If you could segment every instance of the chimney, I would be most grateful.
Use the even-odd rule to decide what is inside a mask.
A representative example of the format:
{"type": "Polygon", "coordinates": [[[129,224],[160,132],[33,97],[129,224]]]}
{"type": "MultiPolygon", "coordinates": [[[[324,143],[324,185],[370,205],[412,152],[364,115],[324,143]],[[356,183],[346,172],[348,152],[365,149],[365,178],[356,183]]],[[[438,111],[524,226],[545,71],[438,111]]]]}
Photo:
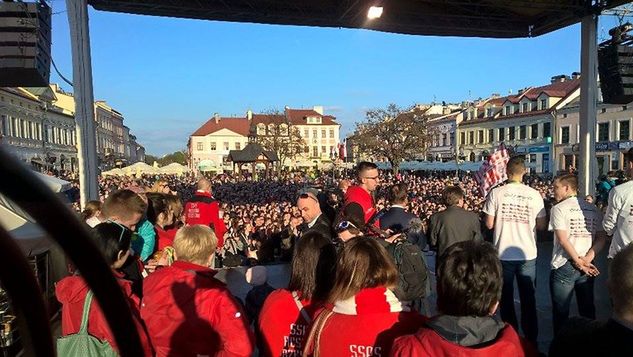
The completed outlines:
{"type": "Polygon", "coordinates": [[[567,76],[565,75],[559,75],[551,77],[551,83],[559,83],[566,82],[564,81],[571,79],[567,76]]]}
{"type": "Polygon", "coordinates": [[[571,77],[573,80],[578,79],[580,78],[581,74],[580,72],[573,72],[571,75],[571,77]]]}
{"type": "Polygon", "coordinates": [[[323,106],[315,106],[314,105],[313,110],[316,112],[321,115],[323,115],[324,110],[323,106]]]}
{"type": "Polygon", "coordinates": [[[249,121],[252,120],[253,113],[252,110],[248,109],[250,110],[247,110],[246,116],[249,121]]]}
{"type": "Polygon", "coordinates": [[[220,120],[220,116],[219,113],[214,113],[213,119],[214,118],[216,124],[218,124],[220,120]]]}

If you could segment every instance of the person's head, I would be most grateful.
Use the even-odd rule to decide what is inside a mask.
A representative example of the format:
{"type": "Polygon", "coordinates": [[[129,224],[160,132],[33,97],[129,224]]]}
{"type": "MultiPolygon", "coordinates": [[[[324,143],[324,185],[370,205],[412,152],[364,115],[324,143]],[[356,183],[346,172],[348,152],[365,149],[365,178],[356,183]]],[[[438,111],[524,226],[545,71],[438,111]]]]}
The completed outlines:
{"type": "Polygon", "coordinates": [[[408,195],[408,189],[407,184],[403,183],[393,184],[389,189],[389,200],[391,204],[405,205],[407,203],[408,195]]]}
{"type": "Polygon", "coordinates": [[[350,180],[346,179],[344,179],[340,181],[338,187],[343,193],[346,193],[347,189],[351,186],[351,184],[350,180]]]}
{"type": "Polygon", "coordinates": [[[564,174],[555,178],[553,184],[554,197],[556,201],[561,201],[569,197],[576,195],[578,190],[578,181],[577,176],[570,174],[564,174]]]}
{"type": "Polygon", "coordinates": [[[177,195],[168,194],[164,196],[173,213],[175,222],[176,221],[180,220],[184,221],[183,214],[184,209],[182,201],[178,195],[177,195]]]}
{"type": "Polygon", "coordinates": [[[437,269],[437,302],[438,310],[443,314],[457,316],[488,316],[494,314],[500,300],[502,285],[502,274],[501,265],[495,248],[487,242],[475,240],[470,240],[452,244],[441,255],[437,269]]]}
{"type": "Polygon", "coordinates": [[[398,279],[398,272],[391,258],[386,250],[375,239],[367,237],[358,237],[347,242],[342,250],[338,259],[334,285],[328,299],[329,303],[341,300],[345,300],[354,296],[364,288],[381,287],[392,288],[396,286],[398,279]]]}
{"type": "Polygon", "coordinates": [[[626,248],[623,249],[615,255],[609,267],[608,286],[609,294],[613,302],[613,311],[616,316],[629,322],[633,322],[633,244],[629,244],[626,248]]]}
{"type": "Polygon", "coordinates": [[[306,190],[300,193],[297,202],[297,206],[305,223],[309,223],[316,219],[321,213],[320,205],[316,194],[311,190],[306,190]]]}
{"type": "Polygon", "coordinates": [[[162,180],[157,180],[159,181],[155,182],[150,191],[156,193],[164,193],[166,194],[171,192],[171,190],[169,186],[166,181],[162,180]]]}
{"type": "Polygon", "coordinates": [[[171,207],[168,202],[166,198],[167,194],[157,193],[148,193],[148,207],[147,218],[152,224],[160,226],[162,228],[173,223],[174,219],[174,215],[171,207]]]}
{"type": "Polygon", "coordinates": [[[631,148],[625,153],[624,157],[626,164],[626,171],[629,177],[632,177],[633,175],[633,148],[631,148]]]}
{"type": "Polygon", "coordinates": [[[302,299],[318,301],[325,301],[331,289],[335,271],[336,261],[336,251],[330,240],[317,232],[309,231],[300,238],[297,242],[292,260],[291,267],[290,281],[288,287],[289,291],[298,291],[302,299]]]}
{"type": "Polygon", "coordinates": [[[130,190],[124,189],[115,192],[109,195],[102,206],[102,215],[108,220],[117,222],[132,230],[135,230],[136,225],[146,212],[147,204],[138,194],[130,190]]]}
{"type": "Polygon", "coordinates": [[[130,253],[130,247],[132,235],[132,231],[126,227],[118,223],[112,222],[104,222],[95,226],[93,230],[93,238],[96,244],[106,261],[106,263],[114,269],[118,269],[121,268],[127,259],[130,253]]]}
{"type": "Polygon", "coordinates": [[[594,197],[591,195],[586,195],[585,200],[586,202],[590,203],[594,203],[594,197]]]}
{"type": "Polygon", "coordinates": [[[508,178],[515,180],[520,181],[527,171],[525,164],[525,156],[514,156],[508,161],[506,169],[508,178]]]}
{"type": "Polygon", "coordinates": [[[335,228],[335,232],[340,239],[344,242],[346,242],[353,238],[358,237],[362,235],[362,231],[355,225],[351,221],[343,220],[336,224],[335,228]]]}
{"type": "Polygon", "coordinates": [[[205,178],[203,178],[199,180],[197,184],[197,190],[203,191],[211,193],[211,182],[207,179],[205,178]]]}
{"type": "Polygon", "coordinates": [[[175,259],[192,263],[204,266],[212,266],[214,255],[217,245],[217,239],[213,231],[210,227],[202,225],[192,225],[180,228],[176,234],[173,244],[175,255],[175,259]]]}
{"type": "Polygon", "coordinates": [[[463,207],[465,198],[465,195],[462,189],[458,186],[447,186],[442,193],[442,200],[446,206],[456,206],[463,207]]]}
{"type": "Polygon", "coordinates": [[[357,166],[357,176],[360,186],[369,192],[375,191],[378,186],[380,181],[379,172],[376,164],[370,162],[362,161],[357,166]]]}
{"type": "Polygon", "coordinates": [[[84,209],[81,213],[81,217],[82,221],[84,221],[90,218],[100,215],[101,211],[102,205],[101,201],[96,200],[92,200],[87,202],[84,209]]]}

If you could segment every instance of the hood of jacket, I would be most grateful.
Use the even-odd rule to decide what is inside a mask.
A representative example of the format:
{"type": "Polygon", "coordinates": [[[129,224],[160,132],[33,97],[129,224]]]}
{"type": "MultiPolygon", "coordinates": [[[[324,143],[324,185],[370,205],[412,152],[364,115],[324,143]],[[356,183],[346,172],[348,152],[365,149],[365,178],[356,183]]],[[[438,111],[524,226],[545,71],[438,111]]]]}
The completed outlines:
{"type": "Polygon", "coordinates": [[[445,315],[440,315],[429,320],[426,324],[429,328],[433,330],[444,339],[451,342],[462,346],[469,347],[487,343],[496,339],[500,332],[505,327],[504,323],[499,321],[492,317],[455,316],[445,315]]]}

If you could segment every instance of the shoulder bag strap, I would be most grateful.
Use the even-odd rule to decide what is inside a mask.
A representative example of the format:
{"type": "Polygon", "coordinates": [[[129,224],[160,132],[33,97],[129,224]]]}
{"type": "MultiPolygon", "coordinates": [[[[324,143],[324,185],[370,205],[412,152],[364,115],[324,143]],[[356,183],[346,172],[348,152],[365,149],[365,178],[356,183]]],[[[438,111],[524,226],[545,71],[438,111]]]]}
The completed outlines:
{"type": "Polygon", "coordinates": [[[329,310],[324,310],[317,318],[310,331],[304,347],[303,356],[319,357],[320,353],[319,348],[321,333],[324,328],[327,321],[334,313],[333,311],[329,310]]]}
{"type": "Polygon", "coordinates": [[[88,329],[88,325],[89,315],[91,305],[93,294],[94,293],[90,290],[89,290],[86,295],[83,309],[81,323],[79,331],[79,334],[87,334],[88,329]]]}
{"type": "Polygon", "coordinates": [[[310,317],[302,304],[296,291],[292,291],[292,296],[302,316],[309,326],[310,323],[311,325],[312,320],[310,317]]]}

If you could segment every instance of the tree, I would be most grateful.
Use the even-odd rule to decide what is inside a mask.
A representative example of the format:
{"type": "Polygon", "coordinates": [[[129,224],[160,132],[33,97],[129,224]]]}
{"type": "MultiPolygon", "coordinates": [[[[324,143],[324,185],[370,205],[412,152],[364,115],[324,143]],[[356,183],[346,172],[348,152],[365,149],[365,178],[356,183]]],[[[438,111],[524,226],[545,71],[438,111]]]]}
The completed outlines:
{"type": "Polygon", "coordinates": [[[428,125],[429,116],[424,115],[424,108],[414,107],[403,109],[394,104],[390,104],[384,109],[380,108],[367,111],[365,121],[357,123],[354,135],[356,143],[360,152],[367,155],[378,158],[385,158],[391,164],[394,174],[398,172],[400,164],[405,160],[411,160],[421,155],[425,155],[432,133],[428,125]]]}
{"type": "Polygon", "coordinates": [[[275,165],[278,172],[283,166],[284,162],[288,159],[293,159],[304,152],[306,144],[300,133],[299,129],[290,123],[283,112],[276,110],[271,110],[261,115],[263,116],[266,122],[257,124],[258,125],[265,124],[264,132],[257,130],[256,141],[259,144],[266,150],[275,152],[279,160],[275,165]]]}
{"type": "Polygon", "coordinates": [[[178,151],[168,154],[160,158],[152,155],[146,155],[145,162],[150,165],[153,165],[154,162],[157,162],[161,166],[165,166],[172,163],[178,163],[183,165],[187,165],[187,154],[183,151],[178,151]]]}

